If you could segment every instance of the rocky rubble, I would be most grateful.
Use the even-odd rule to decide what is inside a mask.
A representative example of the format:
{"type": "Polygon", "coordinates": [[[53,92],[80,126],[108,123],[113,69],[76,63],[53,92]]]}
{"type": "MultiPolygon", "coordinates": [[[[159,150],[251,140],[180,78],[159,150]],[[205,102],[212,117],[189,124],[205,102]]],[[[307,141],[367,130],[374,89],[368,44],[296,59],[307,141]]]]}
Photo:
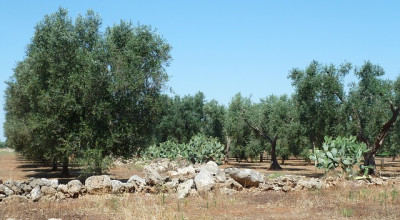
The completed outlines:
{"type": "Polygon", "coordinates": [[[4,182],[0,183],[0,201],[7,202],[11,200],[26,201],[60,200],[67,198],[77,198],[86,194],[102,194],[111,193],[115,194],[130,193],[165,193],[176,194],[177,198],[180,199],[193,195],[202,195],[215,192],[231,195],[247,189],[255,190],[260,192],[269,191],[285,192],[336,187],[340,185],[347,186],[377,186],[398,183],[400,182],[400,178],[377,178],[349,181],[331,177],[319,179],[302,176],[288,175],[264,175],[253,170],[233,168],[220,169],[216,163],[211,161],[205,164],[198,164],[194,165],[183,162],[170,161],[166,159],[161,159],[144,167],[145,174],[144,178],[134,175],[125,183],[118,180],[112,180],[108,175],[94,176],[88,177],[84,183],[78,180],[73,180],[65,184],[59,184],[57,179],[37,179],[31,178],[25,181],[8,180],[4,182]]]}

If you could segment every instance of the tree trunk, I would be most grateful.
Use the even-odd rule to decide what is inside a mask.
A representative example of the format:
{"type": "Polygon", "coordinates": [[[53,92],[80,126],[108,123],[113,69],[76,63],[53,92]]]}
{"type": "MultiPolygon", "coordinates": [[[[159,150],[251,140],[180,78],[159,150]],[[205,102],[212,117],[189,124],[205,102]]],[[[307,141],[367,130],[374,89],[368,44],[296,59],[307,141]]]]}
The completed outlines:
{"type": "Polygon", "coordinates": [[[62,169],[62,177],[69,177],[69,167],[68,169],[69,165],[69,159],[68,157],[64,157],[62,169]]]}
{"type": "Polygon", "coordinates": [[[249,127],[253,129],[255,133],[256,133],[261,137],[267,141],[271,144],[271,165],[269,169],[272,170],[280,170],[282,169],[279,164],[277,160],[276,153],[276,144],[278,138],[276,134],[275,137],[273,139],[261,129],[259,127],[252,125],[249,121],[245,120],[249,127]]]}
{"type": "Polygon", "coordinates": [[[262,163],[263,161],[263,152],[260,153],[260,158],[259,162],[262,163]]]}
{"type": "Polygon", "coordinates": [[[282,169],[277,160],[276,153],[276,146],[277,138],[274,138],[271,142],[271,164],[269,170],[280,170],[282,169]]]}
{"type": "Polygon", "coordinates": [[[281,158],[281,165],[284,165],[285,161],[285,159],[283,158],[281,158]]]}
{"type": "Polygon", "coordinates": [[[373,144],[371,145],[370,146],[369,141],[365,137],[362,131],[359,132],[359,139],[365,143],[366,143],[370,150],[370,151],[365,154],[364,157],[364,165],[367,166],[371,166],[374,168],[369,170],[369,174],[375,174],[375,156],[378,150],[381,149],[385,138],[389,132],[391,127],[395,123],[398,116],[400,112],[400,107],[394,108],[393,104],[391,102],[390,105],[392,113],[392,117],[381,127],[380,131],[373,144]]]}
{"type": "Polygon", "coordinates": [[[225,164],[229,164],[229,154],[231,142],[231,138],[228,136],[226,136],[226,138],[227,144],[226,142],[225,157],[224,162],[225,164]]]}
{"type": "Polygon", "coordinates": [[[396,157],[397,156],[393,156],[392,159],[393,163],[395,161],[396,157]]]}
{"type": "Polygon", "coordinates": [[[52,164],[52,171],[56,171],[58,169],[57,164],[57,160],[55,159],[53,159],[52,164]]]}
{"type": "Polygon", "coordinates": [[[364,165],[367,166],[371,166],[374,168],[367,170],[369,171],[368,174],[371,175],[375,175],[376,164],[375,161],[375,154],[366,154],[364,157],[364,165]]]}

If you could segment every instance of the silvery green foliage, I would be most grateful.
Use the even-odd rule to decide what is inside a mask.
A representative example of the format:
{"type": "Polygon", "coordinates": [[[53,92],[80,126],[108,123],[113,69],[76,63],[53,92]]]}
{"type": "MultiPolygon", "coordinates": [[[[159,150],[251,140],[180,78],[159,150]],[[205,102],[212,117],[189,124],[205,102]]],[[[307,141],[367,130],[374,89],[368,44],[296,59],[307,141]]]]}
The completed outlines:
{"type": "Polygon", "coordinates": [[[355,176],[354,175],[355,170],[354,167],[358,165],[361,171],[369,167],[364,167],[361,163],[363,159],[363,155],[368,151],[367,147],[364,143],[360,143],[356,141],[356,137],[352,136],[348,137],[342,137],[338,136],[334,141],[331,137],[325,137],[323,145],[321,150],[315,150],[314,154],[310,155],[310,159],[315,161],[316,167],[320,169],[324,169],[326,171],[333,170],[340,166],[345,174],[349,177],[355,176]]]}

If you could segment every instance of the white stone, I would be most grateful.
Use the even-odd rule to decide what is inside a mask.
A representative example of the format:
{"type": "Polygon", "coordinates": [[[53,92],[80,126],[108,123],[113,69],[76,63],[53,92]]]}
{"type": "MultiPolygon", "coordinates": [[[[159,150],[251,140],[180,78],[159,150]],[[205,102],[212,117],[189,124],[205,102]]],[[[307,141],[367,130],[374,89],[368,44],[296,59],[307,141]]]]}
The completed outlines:
{"type": "Polygon", "coordinates": [[[104,193],[108,193],[112,191],[112,185],[110,177],[107,175],[103,175],[99,176],[92,176],[86,179],[85,184],[86,189],[89,194],[104,193]]]}
{"type": "Polygon", "coordinates": [[[216,184],[212,174],[208,171],[206,170],[202,170],[195,176],[194,180],[197,190],[200,194],[203,194],[208,192],[211,191],[216,184]]]}
{"type": "Polygon", "coordinates": [[[182,199],[186,197],[189,193],[189,191],[192,187],[194,182],[193,179],[190,179],[178,185],[177,191],[177,195],[178,199],[182,199]]]}
{"type": "Polygon", "coordinates": [[[41,191],[40,186],[36,186],[35,189],[34,187],[30,193],[31,199],[34,201],[38,201],[41,197],[41,191]]]}

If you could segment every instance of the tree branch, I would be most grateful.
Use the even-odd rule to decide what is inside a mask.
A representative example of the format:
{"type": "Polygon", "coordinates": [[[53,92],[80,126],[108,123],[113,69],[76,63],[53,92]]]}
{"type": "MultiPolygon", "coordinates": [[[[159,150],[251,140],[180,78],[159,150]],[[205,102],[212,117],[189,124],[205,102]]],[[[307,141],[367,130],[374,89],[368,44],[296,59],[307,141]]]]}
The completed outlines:
{"type": "MultiPolygon", "coordinates": [[[[271,143],[274,141],[274,140],[259,128],[258,127],[253,125],[246,119],[243,120],[248,124],[248,126],[251,128],[262,137],[271,143]]],[[[275,142],[277,138],[277,137],[276,135],[275,138],[275,142]]]]}
{"type": "Polygon", "coordinates": [[[390,119],[381,127],[379,135],[377,137],[374,142],[374,145],[370,152],[370,155],[375,155],[376,153],[382,146],[385,138],[389,132],[391,127],[395,122],[396,121],[398,116],[400,113],[400,107],[396,107],[396,109],[390,101],[389,101],[392,112],[392,115],[390,119]]]}

